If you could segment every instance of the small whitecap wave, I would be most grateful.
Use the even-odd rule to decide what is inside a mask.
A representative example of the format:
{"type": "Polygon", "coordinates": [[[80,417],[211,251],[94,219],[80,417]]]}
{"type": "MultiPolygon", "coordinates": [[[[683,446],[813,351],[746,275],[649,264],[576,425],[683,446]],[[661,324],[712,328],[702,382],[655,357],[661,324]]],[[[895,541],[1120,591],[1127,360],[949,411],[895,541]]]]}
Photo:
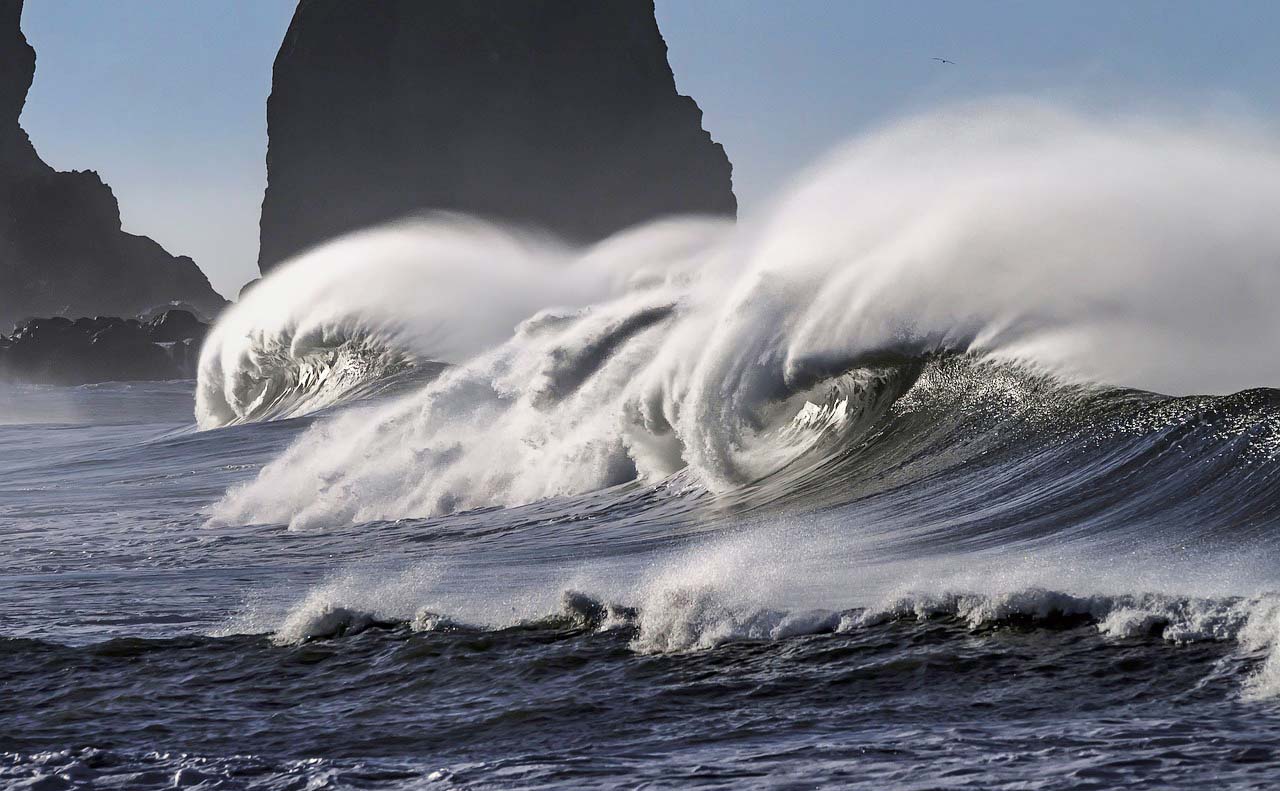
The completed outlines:
{"type": "Polygon", "coordinates": [[[685,587],[665,590],[649,600],[640,611],[636,636],[630,645],[641,653],[667,653],[711,649],[727,643],[748,640],[775,640],[802,635],[834,632],[841,622],[840,613],[824,610],[788,611],[737,604],[727,600],[712,587],[685,587]]]}
{"type": "Polygon", "coordinates": [[[1037,627],[1060,628],[1091,625],[1109,639],[1156,638],[1174,644],[1230,640],[1261,659],[1243,689],[1246,696],[1260,699],[1280,697],[1280,594],[1268,594],[1250,597],[1196,598],[1163,594],[1081,595],[1036,588],[995,595],[966,593],[924,594],[901,596],[875,606],[843,615],[838,631],[870,628],[897,620],[957,619],[973,630],[989,630],[1007,627],[1037,627]]]}
{"type": "Polygon", "coordinates": [[[638,604],[630,605],[570,588],[561,592],[552,607],[536,615],[493,616],[468,619],[451,616],[440,603],[414,607],[413,598],[423,595],[421,571],[368,590],[351,578],[320,587],[288,611],[270,635],[276,645],[292,645],[317,640],[349,637],[371,629],[404,629],[414,632],[489,631],[540,629],[568,630],[576,634],[622,632],[632,650],[640,654],[674,654],[713,650],[732,643],[776,641],[805,636],[830,635],[878,629],[898,623],[935,621],[955,624],[976,635],[1008,630],[1067,629],[1090,628],[1110,640],[1158,640],[1166,643],[1231,642],[1256,665],[1241,692],[1250,698],[1280,698],[1280,594],[1265,594],[1249,597],[1187,597],[1164,594],[1085,594],[1031,587],[996,594],[959,591],[895,595],[873,605],[851,608],[768,607],[760,597],[711,582],[655,580],[638,604]]]}
{"type": "Polygon", "coordinates": [[[958,591],[894,595],[878,603],[856,608],[784,608],[766,606],[758,595],[745,595],[742,588],[715,583],[713,575],[701,582],[668,576],[654,579],[638,605],[629,605],[569,588],[560,593],[553,608],[541,614],[472,620],[455,618],[439,604],[416,606],[434,578],[418,569],[370,587],[353,575],[318,587],[286,612],[271,634],[274,642],[284,645],[357,634],[371,628],[409,628],[414,631],[491,630],[518,627],[566,628],[599,632],[623,629],[632,635],[630,646],[639,653],[671,653],[712,649],[731,642],[787,639],[794,636],[862,631],[901,621],[950,621],[978,633],[1004,629],[1061,629],[1091,627],[1110,639],[1157,639],[1176,644],[1210,641],[1235,641],[1245,650],[1267,655],[1250,689],[1268,696],[1280,691],[1275,682],[1280,646],[1280,595],[1266,594],[1249,597],[1188,597],[1165,594],[1083,594],[1033,587],[992,594],[958,591]]]}

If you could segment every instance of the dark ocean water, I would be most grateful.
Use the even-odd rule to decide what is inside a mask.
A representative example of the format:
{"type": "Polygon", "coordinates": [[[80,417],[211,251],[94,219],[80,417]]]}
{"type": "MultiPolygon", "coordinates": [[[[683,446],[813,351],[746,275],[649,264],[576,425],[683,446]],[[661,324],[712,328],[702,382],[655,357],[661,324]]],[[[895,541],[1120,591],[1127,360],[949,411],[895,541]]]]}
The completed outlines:
{"type": "Polygon", "coordinates": [[[1170,399],[1132,391],[1075,388],[945,360],[896,368],[833,430],[828,414],[850,395],[837,384],[796,430],[828,425],[821,443],[766,479],[713,496],[680,473],[655,485],[630,484],[518,506],[302,530],[209,520],[210,510],[232,486],[249,481],[317,419],[308,417],[195,431],[190,382],[3,390],[0,411],[0,785],[16,788],[245,788],[740,787],[909,789],[1276,788],[1280,779],[1280,605],[1276,531],[1280,517],[1280,393],[1264,389],[1220,398],[1170,399]]]}

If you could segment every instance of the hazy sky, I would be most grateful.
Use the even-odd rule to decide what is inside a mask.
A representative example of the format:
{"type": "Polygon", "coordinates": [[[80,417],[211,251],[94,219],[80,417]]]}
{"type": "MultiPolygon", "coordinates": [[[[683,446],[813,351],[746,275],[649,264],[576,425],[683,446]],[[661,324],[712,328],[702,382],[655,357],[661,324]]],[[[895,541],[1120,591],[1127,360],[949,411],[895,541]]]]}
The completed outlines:
{"type": "MultiPolygon", "coordinates": [[[[954,101],[994,94],[1043,96],[1102,109],[1217,112],[1273,117],[1280,97],[1280,2],[1174,2],[1170,0],[1073,2],[864,2],[815,0],[658,0],[659,17],[680,91],[694,96],[705,111],[705,125],[728,150],[744,215],[756,211],[800,169],[840,141],[896,116],[954,101]],[[936,63],[933,55],[955,60],[955,66],[936,63]]],[[[38,56],[35,82],[22,119],[43,158],[58,169],[97,169],[119,197],[125,229],[154,237],[175,254],[191,254],[223,294],[234,295],[256,272],[258,216],[265,179],[265,106],[272,60],[292,13],[293,0],[27,0],[22,25],[38,56]]]]}

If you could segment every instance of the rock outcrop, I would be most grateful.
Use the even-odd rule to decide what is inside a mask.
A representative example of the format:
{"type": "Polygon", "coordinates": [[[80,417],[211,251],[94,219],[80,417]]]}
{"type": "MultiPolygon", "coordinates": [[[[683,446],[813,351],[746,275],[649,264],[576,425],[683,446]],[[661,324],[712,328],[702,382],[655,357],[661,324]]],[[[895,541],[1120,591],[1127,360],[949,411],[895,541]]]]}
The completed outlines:
{"type": "Polygon", "coordinates": [[[60,317],[32,319],[17,327],[11,337],[0,336],[0,380],[65,385],[110,381],[162,380],[191,378],[196,375],[200,346],[209,327],[187,311],[174,309],[163,312],[149,321],[104,317],[71,319],[60,317]]]}
{"type": "Polygon", "coordinates": [[[207,316],[215,315],[227,302],[213,290],[205,276],[189,257],[169,255],[155,240],[122,231],[118,204],[109,187],[92,171],[58,172],[41,160],[18,120],[34,75],[36,55],[20,29],[23,0],[0,0],[0,328],[34,315],[134,314],[180,301],[192,305],[207,316]]]}
{"type": "Polygon", "coordinates": [[[722,148],[701,126],[702,113],[692,98],[678,94],[651,0],[380,0],[374,4],[340,0],[301,0],[276,58],[268,114],[268,185],[262,209],[259,266],[264,272],[291,255],[344,232],[423,211],[449,210],[546,229],[573,241],[592,241],[646,220],[670,214],[736,214],[730,164],[722,148]]]}

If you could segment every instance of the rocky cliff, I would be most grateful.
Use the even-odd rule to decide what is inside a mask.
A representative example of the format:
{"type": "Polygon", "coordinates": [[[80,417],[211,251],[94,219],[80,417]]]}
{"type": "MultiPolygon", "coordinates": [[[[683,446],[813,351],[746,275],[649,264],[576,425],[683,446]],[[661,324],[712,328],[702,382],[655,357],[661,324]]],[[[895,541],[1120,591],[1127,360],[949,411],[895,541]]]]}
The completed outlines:
{"type": "Polygon", "coordinates": [[[170,255],[154,240],[122,231],[118,204],[109,187],[92,171],[57,172],[41,160],[18,121],[35,71],[35,53],[20,30],[23,0],[0,0],[0,328],[32,315],[130,315],[175,302],[183,302],[210,316],[226,305],[190,257],[170,255]]]}
{"type": "Polygon", "coordinates": [[[301,0],[276,58],[268,114],[268,184],[261,217],[260,268],[264,271],[294,253],[346,231],[430,209],[453,210],[550,230],[573,241],[592,241],[653,217],[684,213],[734,215],[730,161],[701,125],[701,111],[690,97],[678,95],[651,0],[381,0],[373,4],[332,0],[301,0]]]}

